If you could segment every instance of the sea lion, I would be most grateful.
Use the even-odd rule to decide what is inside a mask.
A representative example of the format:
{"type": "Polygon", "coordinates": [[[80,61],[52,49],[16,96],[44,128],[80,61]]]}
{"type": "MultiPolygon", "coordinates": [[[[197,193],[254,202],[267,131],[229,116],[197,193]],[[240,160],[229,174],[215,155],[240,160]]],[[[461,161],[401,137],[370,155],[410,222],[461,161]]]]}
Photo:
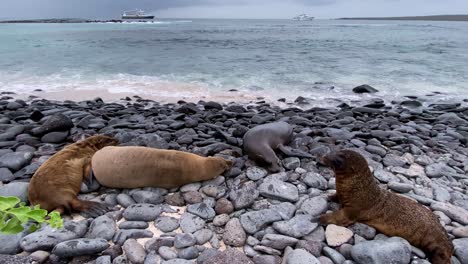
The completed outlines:
{"type": "Polygon", "coordinates": [[[284,145],[291,141],[293,134],[293,127],[287,123],[282,121],[270,123],[256,126],[247,131],[244,136],[243,139],[244,150],[250,158],[262,165],[266,165],[269,170],[273,172],[277,172],[280,171],[281,163],[274,150],[279,149],[285,154],[289,156],[312,158],[312,155],[298,150],[293,150],[284,145]]]}
{"type": "Polygon", "coordinates": [[[446,232],[435,215],[430,210],[414,201],[386,190],[380,189],[371,173],[365,158],[356,152],[349,150],[343,150],[329,154],[322,158],[323,164],[332,168],[336,176],[336,194],[333,198],[338,200],[343,207],[338,211],[321,215],[320,222],[324,224],[333,224],[347,226],[359,221],[373,227],[384,234],[390,236],[398,236],[408,240],[411,244],[424,250],[430,256],[432,264],[449,264],[454,248],[446,232]]]}
{"type": "Polygon", "coordinates": [[[33,205],[40,205],[40,207],[48,211],[56,210],[60,213],[68,212],[72,209],[78,211],[83,212],[93,217],[100,215],[106,211],[106,207],[102,204],[90,201],[84,201],[77,198],[83,179],[87,177],[87,168],[90,163],[92,155],[100,149],[106,146],[117,145],[118,141],[112,137],[101,135],[96,135],[67,146],[55,154],[40,166],[31,179],[28,189],[29,202],[33,205]]]}
{"type": "Polygon", "coordinates": [[[232,166],[232,162],[219,157],[204,157],[194,154],[180,151],[159,149],[144,147],[130,146],[106,147],[96,152],[92,158],[91,165],[95,178],[101,185],[112,188],[130,188],[153,187],[171,188],[181,186],[189,183],[194,182],[212,179],[218,176],[232,166]]]}

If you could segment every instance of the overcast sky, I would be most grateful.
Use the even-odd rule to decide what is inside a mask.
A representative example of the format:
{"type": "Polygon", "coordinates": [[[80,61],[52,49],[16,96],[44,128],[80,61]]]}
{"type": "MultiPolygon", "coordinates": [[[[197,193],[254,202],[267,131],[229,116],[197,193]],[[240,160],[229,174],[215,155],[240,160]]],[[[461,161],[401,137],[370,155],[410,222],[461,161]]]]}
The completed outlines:
{"type": "Polygon", "coordinates": [[[140,8],[161,18],[290,18],[302,12],[320,18],[329,18],[359,16],[393,16],[447,14],[468,14],[468,0],[0,0],[0,18],[61,18],[65,17],[84,18],[99,18],[103,19],[118,18],[123,10],[140,8]]]}

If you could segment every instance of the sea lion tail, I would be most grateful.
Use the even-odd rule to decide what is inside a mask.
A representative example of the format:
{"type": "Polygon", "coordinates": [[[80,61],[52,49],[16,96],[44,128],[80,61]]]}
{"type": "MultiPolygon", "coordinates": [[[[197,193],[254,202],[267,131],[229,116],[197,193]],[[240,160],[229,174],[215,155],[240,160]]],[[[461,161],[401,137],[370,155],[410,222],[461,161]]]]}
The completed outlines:
{"type": "Polygon", "coordinates": [[[85,214],[85,215],[90,217],[95,218],[104,214],[108,212],[109,208],[105,205],[101,203],[97,202],[80,200],[81,199],[75,198],[70,202],[70,204],[71,208],[75,210],[85,214]]]}

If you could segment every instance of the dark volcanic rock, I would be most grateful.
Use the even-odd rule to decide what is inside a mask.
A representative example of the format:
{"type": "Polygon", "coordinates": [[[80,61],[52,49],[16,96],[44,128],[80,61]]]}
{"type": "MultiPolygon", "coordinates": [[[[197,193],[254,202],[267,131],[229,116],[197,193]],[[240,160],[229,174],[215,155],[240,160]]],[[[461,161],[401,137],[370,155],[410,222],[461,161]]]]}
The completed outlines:
{"type": "Polygon", "coordinates": [[[212,257],[203,263],[206,264],[224,264],[228,263],[235,264],[254,264],[246,255],[237,250],[233,249],[227,249],[227,250],[212,257]]]}
{"type": "Polygon", "coordinates": [[[365,84],[363,85],[358,86],[354,88],[353,87],[353,92],[356,93],[375,93],[379,91],[369,85],[365,84]]]}

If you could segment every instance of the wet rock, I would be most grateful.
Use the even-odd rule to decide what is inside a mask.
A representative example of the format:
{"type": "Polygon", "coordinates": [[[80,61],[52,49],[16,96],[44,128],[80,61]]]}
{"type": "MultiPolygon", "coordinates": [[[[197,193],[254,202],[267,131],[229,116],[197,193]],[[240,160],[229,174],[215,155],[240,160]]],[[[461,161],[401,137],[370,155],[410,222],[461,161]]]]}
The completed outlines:
{"type": "Polygon", "coordinates": [[[393,237],[385,240],[380,240],[368,241],[362,242],[354,246],[351,251],[352,258],[359,264],[380,263],[396,263],[406,264],[410,262],[411,254],[411,247],[409,243],[405,240],[397,237],[393,237]]]}
{"type": "Polygon", "coordinates": [[[33,135],[42,135],[50,132],[57,131],[67,131],[73,127],[74,125],[72,121],[66,116],[60,113],[53,115],[46,120],[40,127],[36,128],[35,128],[31,131],[33,135]]]}
{"type": "Polygon", "coordinates": [[[44,143],[51,143],[55,144],[60,143],[65,141],[68,136],[68,131],[58,132],[57,130],[56,132],[52,132],[48,133],[41,137],[41,141],[44,143]]]}
{"type": "Polygon", "coordinates": [[[80,239],[75,239],[63,242],[56,245],[52,251],[52,253],[62,258],[72,257],[76,256],[89,255],[96,254],[101,252],[109,247],[109,245],[107,241],[103,239],[92,239],[82,238],[80,239]]]}
{"type": "Polygon", "coordinates": [[[155,205],[151,204],[133,204],[126,208],[123,213],[123,217],[127,220],[132,221],[144,221],[146,222],[153,221],[161,214],[161,210],[160,206],[155,205]]]}
{"type": "Polygon", "coordinates": [[[378,90],[369,85],[365,84],[363,85],[358,86],[354,88],[353,87],[353,92],[356,93],[360,94],[365,93],[374,93],[378,92],[378,90]]]}
{"type": "Polygon", "coordinates": [[[7,182],[11,181],[15,179],[15,177],[11,171],[7,168],[0,168],[0,181],[3,182],[7,182]]]}
{"type": "Polygon", "coordinates": [[[127,258],[131,263],[138,264],[143,264],[145,260],[146,256],[146,252],[144,248],[134,239],[130,239],[126,241],[125,242],[123,246],[123,251],[124,251],[127,258]]]}
{"type": "Polygon", "coordinates": [[[225,230],[223,236],[223,240],[226,245],[229,245],[235,247],[240,247],[244,245],[247,237],[245,232],[238,218],[232,218],[226,225],[225,230]]]}

